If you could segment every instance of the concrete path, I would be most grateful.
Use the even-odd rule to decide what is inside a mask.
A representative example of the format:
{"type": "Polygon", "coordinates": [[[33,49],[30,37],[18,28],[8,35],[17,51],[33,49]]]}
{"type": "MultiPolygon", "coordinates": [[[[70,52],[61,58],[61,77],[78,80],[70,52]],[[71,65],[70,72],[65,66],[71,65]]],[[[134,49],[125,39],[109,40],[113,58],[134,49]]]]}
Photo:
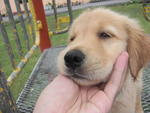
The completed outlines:
{"type": "MultiPolygon", "coordinates": [[[[75,10],[87,8],[101,6],[108,6],[112,5],[123,4],[128,2],[131,0],[108,0],[110,1],[106,1],[91,3],[87,3],[76,6],[72,6],[72,10],[74,11],[75,10]]],[[[68,11],[67,7],[63,7],[65,8],[58,8],[57,11],[59,13],[67,12],[68,11]]],[[[45,11],[46,15],[52,15],[53,14],[53,10],[47,10],[45,11]]]]}
{"type": "MultiPolygon", "coordinates": [[[[87,3],[75,6],[72,6],[72,10],[74,11],[75,10],[87,8],[99,6],[108,6],[112,5],[123,4],[128,2],[131,0],[110,0],[106,1],[92,3],[87,3]]],[[[59,13],[63,13],[68,11],[67,7],[62,7],[64,8],[58,8],[57,11],[59,13]]],[[[53,10],[45,10],[45,14],[48,16],[53,14],[53,10]]],[[[3,17],[3,21],[6,22],[10,21],[9,20],[9,18],[7,17],[3,17]]],[[[18,15],[15,15],[14,18],[16,20],[18,20],[18,15]]],[[[26,15],[23,15],[24,18],[26,18],[26,15]]]]}

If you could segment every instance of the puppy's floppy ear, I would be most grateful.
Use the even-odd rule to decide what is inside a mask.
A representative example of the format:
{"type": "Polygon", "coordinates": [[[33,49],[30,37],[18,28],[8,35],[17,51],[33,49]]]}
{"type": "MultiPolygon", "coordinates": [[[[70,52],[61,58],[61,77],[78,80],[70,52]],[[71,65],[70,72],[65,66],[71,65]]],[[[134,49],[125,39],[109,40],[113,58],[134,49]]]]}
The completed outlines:
{"type": "Polygon", "coordinates": [[[140,27],[135,23],[132,24],[128,25],[127,24],[128,34],[128,43],[127,50],[129,54],[129,66],[132,76],[136,79],[137,76],[140,70],[145,66],[148,61],[150,61],[150,37],[146,36],[140,27]]]}

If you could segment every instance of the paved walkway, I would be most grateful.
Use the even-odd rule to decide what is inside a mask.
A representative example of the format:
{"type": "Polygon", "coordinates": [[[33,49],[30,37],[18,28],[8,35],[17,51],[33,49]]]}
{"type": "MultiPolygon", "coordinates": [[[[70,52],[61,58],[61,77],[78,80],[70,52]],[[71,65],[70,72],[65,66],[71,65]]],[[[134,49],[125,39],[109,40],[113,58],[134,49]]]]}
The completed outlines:
{"type": "MultiPolygon", "coordinates": [[[[75,6],[72,6],[72,10],[74,11],[75,10],[87,8],[99,6],[107,6],[121,4],[127,3],[127,2],[131,0],[109,0],[107,1],[98,2],[92,3],[87,3],[75,6]]],[[[67,7],[62,7],[64,8],[58,8],[57,11],[59,13],[63,13],[68,11],[67,7]]],[[[53,10],[45,10],[46,15],[48,16],[53,14],[53,10]]],[[[3,17],[3,21],[6,22],[10,21],[9,20],[9,18],[7,17],[3,17]]],[[[18,15],[15,15],[14,18],[16,21],[18,19],[18,15]]],[[[23,15],[24,18],[26,18],[26,15],[23,15]]]]}
{"type": "MultiPolygon", "coordinates": [[[[108,6],[112,5],[123,4],[128,2],[131,0],[108,0],[110,1],[106,1],[91,3],[87,3],[76,6],[72,6],[72,10],[75,10],[87,8],[99,6],[108,6]]],[[[61,8],[57,9],[57,12],[60,13],[67,12],[68,11],[67,7],[63,7],[65,8],[61,8]]],[[[46,11],[46,15],[52,15],[53,14],[53,10],[46,10],[45,13],[46,11]]]]}

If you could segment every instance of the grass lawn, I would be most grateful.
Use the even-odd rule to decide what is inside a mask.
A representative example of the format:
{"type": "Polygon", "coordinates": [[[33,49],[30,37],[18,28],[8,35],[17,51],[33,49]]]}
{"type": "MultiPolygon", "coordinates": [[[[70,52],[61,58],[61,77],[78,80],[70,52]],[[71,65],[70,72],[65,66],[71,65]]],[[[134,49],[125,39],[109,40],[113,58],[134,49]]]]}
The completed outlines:
{"type": "MultiPolygon", "coordinates": [[[[129,16],[130,17],[137,19],[141,25],[144,29],[146,33],[150,33],[150,23],[146,21],[143,15],[142,9],[142,5],[140,4],[132,4],[128,5],[120,5],[107,7],[113,10],[129,16]]],[[[27,65],[26,65],[21,73],[15,81],[11,87],[12,92],[15,99],[17,99],[18,96],[21,91],[22,87],[23,89],[24,84],[28,78],[32,70],[40,55],[40,51],[37,49],[32,57],[29,61],[27,65]]],[[[6,51],[5,52],[5,47],[2,41],[2,37],[0,33],[0,63],[2,63],[3,69],[7,76],[8,78],[8,76],[12,71],[11,64],[10,66],[9,58],[6,51]]],[[[17,48],[15,43],[14,38],[12,31],[12,29],[10,25],[7,25],[6,27],[9,37],[11,44],[13,48],[13,51],[15,55],[16,63],[20,62],[19,61],[19,58],[18,53],[16,48],[17,48]]],[[[68,36],[67,33],[63,33],[65,34],[57,35],[56,35],[51,38],[53,46],[63,45],[66,44],[67,36],[68,36]]],[[[52,16],[48,16],[47,18],[49,29],[50,30],[54,31],[56,29],[54,24],[55,22],[54,17],[52,16]]],[[[23,37],[22,30],[20,24],[17,24],[17,28],[19,32],[19,36],[20,36],[23,47],[24,54],[27,52],[26,49],[23,37]]],[[[79,14],[85,10],[85,9],[83,10],[78,10],[73,12],[74,18],[76,18],[79,14]]],[[[60,14],[57,16],[65,16],[68,14],[66,13],[62,13],[64,14],[60,14]]]]}
{"type": "MultiPolygon", "coordinates": [[[[40,55],[40,52],[38,48],[34,53],[32,57],[24,68],[23,70],[18,77],[11,86],[10,88],[11,88],[14,98],[17,99],[18,95],[21,91],[28,77],[32,71],[32,70],[40,55]]],[[[1,32],[0,33],[0,62],[2,65],[3,70],[5,73],[7,78],[10,75],[13,70],[12,66],[9,64],[11,64],[9,58],[9,57],[6,50],[5,45],[3,42],[3,40],[1,32]]],[[[19,56],[17,48],[14,37],[12,30],[13,30],[10,24],[8,23],[6,23],[4,24],[9,38],[10,43],[12,47],[15,59],[15,63],[18,64],[20,60],[20,56],[19,56]]],[[[22,47],[23,55],[24,57],[27,52],[27,50],[25,42],[23,35],[23,31],[20,24],[18,24],[20,23],[16,24],[17,29],[20,39],[22,47]]],[[[29,37],[30,39],[30,48],[33,44],[33,40],[31,36],[29,37]]],[[[26,24],[27,29],[30,26],[27,26],[28,25],[26,21],[26,24]]],[[[29,35],[29,32],[28,33],[29,35]]]]}
{"type": "MultiPolygon", "coordinates": [[[[110,6],[106,7],[122,14],[124,14],[132,18],[134,18],[139,21],[139,23],[142,27],[144,29],[145,33],[148,33],[149,35],[150,31],[150,22],[146,21],[143,15],[142,9],[142,5],[140,4],[133,4],[127,5],[128,4],[124,5],[122,5],[110,6]]],[[[52,40],[53,46],[57,46],[59,45],[66,44],[67,36],[68,36],[66,32],[65,34],[53,36],[52,40]]],[[[85,9],[83,10],[78,10],[73,12],[74,18],[76,18],[79,14],[85,10],[85,9]]],[[[49,25],[50,27],[50,23],[49,21],[50,21],[52,17],[46,17],[48,18],[49,25]]],[[[52,22],[51,25],[53,25],[52,22]]],[[[64,15],[66,15],[65,13],[64,15]]]]}

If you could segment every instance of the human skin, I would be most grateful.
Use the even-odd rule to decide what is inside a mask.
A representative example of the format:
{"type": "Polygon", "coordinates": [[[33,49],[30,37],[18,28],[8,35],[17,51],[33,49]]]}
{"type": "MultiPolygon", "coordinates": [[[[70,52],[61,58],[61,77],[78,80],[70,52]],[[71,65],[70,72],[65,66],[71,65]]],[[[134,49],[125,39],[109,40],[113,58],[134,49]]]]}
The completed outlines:
{"type": "Polygon", "coordinates": [[[128,58],[128,54],[127,52],[123,52],[117,59],[112,72],[109,80],[102,89],[102,85],[98,86],[80,86],[70,79],[62,75],[57,76],[43,91],[40,96],[37,102],[33,113],[108,113],[111,108],[114,99],[122,85],[124,81],[126,70],[127,72],[128,58]]]}

